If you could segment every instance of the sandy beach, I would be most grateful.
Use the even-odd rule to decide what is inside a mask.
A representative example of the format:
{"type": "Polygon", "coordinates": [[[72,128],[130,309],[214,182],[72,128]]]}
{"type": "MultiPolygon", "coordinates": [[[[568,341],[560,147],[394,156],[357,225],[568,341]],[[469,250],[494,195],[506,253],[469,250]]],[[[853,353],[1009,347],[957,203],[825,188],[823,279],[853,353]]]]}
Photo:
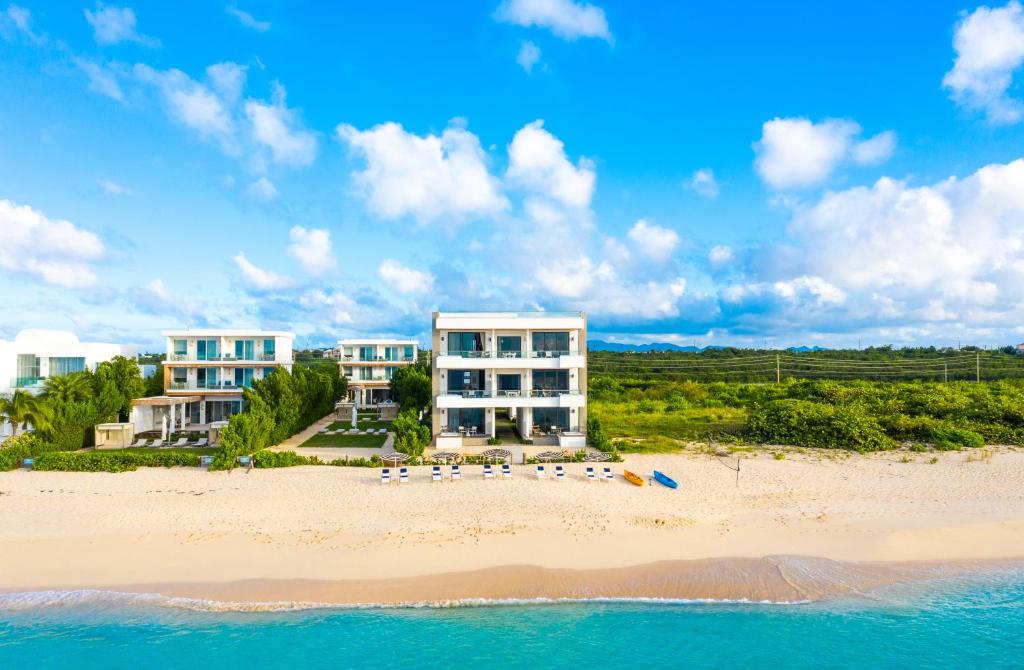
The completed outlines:
{"type": "Polygon", "coordinates": [[[467,466],[463,482],[431,484],[427,468],[414,468],[411,484],[381,487],[377,469],[321,467],[209,473],[194,469],[146,469],[123,474],[24,472],[0,473],[0,591],[92,588],[141,591],[227,600],[298,600],[312,602],[406,602],[469,598],[644,596],[794,600],[821,597],[935,573],[937,564],[956,571],[983,561],[1024,558],[1024,452],[998,450],[985,460],[975,452],[946,452],[932,465],[931,455],[911,454],[912,462],[899,462],[905,453],[858,455],[789,452],[783,461],[763,452],[743,458],[740,478],[711,457],[696,454],[632,456],[612,469],[649,473],[654,467],[675,475],[681,489],[584,481],[582,465],[569,465],[569,481],[535,481],[532,466],[516,466],[514,481],[482,481],[479,466],[467,466]]]}

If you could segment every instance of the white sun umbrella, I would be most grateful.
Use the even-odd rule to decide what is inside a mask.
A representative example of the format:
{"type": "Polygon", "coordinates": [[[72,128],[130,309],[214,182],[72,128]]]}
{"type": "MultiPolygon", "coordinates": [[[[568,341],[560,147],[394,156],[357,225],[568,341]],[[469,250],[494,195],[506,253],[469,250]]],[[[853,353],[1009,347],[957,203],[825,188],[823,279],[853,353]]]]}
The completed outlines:
{"type": "Polygon", "coordinates": [[[407,454],[399,452],[395,452],[381,456],[381,460],[386,463],[391,462],[396,468],[401,463],[403,463],[409,460],[410,456],[407,454]]]}
{"type": "Polygon", "coordinates": [[[602,462],[611,460],[612,456],[610,453],[602,452],[592,452],[587,454],[584,458],[584,462],[602,462]]]}
{"type": "Polygon", "coordinates": [[[504,461],[511,459],[511,452],[505,449],[499,449],[495,448],[484,451],[481,455],[485,460],[496,460],[500,459],[504,461]]]}
{"type": "Polygon", "coordinates": [[[437,461],[439,460],[444,462],[445,465],[447,465],[449,460],[453,461],[459,458],[460,454],[453,452],[447,452],[443,451],[441,452],[435,452],[431,457],[432,460],[437,461]]]}
{"type": "Polygon", "coordinates": [[[561,451],[547,451],[539,453],[535,456],[538,460],[549,461],[565,458],[566,456],[565,452],[561,451]]]}
{"type": "Polygon", "coordinates": [[[168,439],[168,417],[166,414],[162,417],[161,424],[161,439],[165,441],[168,439]]]}
{"type": "Polygon", "coordinates": [[[361,393],[361,389],[357,389],[353,395],[353,402],[351,422],[352,428],[357,428],[358,418],[359,400],[361,393]]]}

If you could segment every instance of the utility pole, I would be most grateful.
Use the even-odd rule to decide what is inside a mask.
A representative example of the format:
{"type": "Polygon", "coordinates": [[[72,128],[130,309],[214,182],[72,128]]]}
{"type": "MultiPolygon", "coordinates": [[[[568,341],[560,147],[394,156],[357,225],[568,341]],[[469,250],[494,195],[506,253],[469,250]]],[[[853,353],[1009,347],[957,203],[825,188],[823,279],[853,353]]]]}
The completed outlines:
{"type": "Polygon", "coordinates": [[[976,353],[976,382],[980,383],[980,351],[976,353]]]}
{"type": "Polygon", "coordinates": [[[780,368],[780,357],[778,353],[776,355],[776,382],[778,385],[781,381],[780,368]]]}
{"type": "Polygon", "coordinates": [[[944,362],[944,382],[948,382],[948,363],[944,362]]]}

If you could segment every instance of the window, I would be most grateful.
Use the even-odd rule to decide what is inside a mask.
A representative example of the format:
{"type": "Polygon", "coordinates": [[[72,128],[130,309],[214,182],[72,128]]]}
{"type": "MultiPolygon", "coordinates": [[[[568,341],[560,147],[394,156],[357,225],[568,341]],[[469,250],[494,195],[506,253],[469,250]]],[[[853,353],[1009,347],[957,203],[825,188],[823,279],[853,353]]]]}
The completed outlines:
{"type": "Polygon", "coordinates": [[[568,371],[546,370],[533,370],[532,375],[533,389],[537,392],[536,395],[546,395],[546,392],[569,391],[568,375],[568,371]]]}
{"type": "Polygon", "coordinates": [[[172,381],[176,384],[185,384],[187,381],[187,368],[173,368],[172,377],[172,381]]]}
{"type": "Polygon", "coordinates": [[[197,340],[196,344],[197,348],[197,360],[218,360],[218,353],[217,340],[213,339],[208,339],[206,340],[197,340]]]}
{"type": "Polygon", "coordinates": [[[56,377],[84,371],[85,369],[85,357],[51,357],[49,360],[49,368],[48,377],[56,377]]]}
{"type": "Polygon", "coordinates": [[[549,432],[552,427],[557,427],[563,430],[569,430],[569,412],[568,408],[533,408],[533,424],[545,432],[549,432]]]}
{"type": "Polygon", "coordinates": [[[497,341],[499,357],[518,358],[522,355],[522,336],[498,336],[497,341]]]}
{"type": "Polygon", "coordinates": [[[218,388],[218,368],[197,368],[197,388],[218,388]]]}
{"type": "Polygon", "coordinates": [[[498,374],[497,381],[499,395],[512,396],[518,396],[521,389],[521,376],[518,374],[498,374]]]}
{"type": "Polygon", "coordinates": [[[448,430],[451,432],[458,432],[462,431],[469,432],[472,427],[476,433],[484,433],[484,410],[481,408],[454,408],[447,410],[448,424],[448,430]]]}
{"type": "Polygon", "coordinates": [[[187,355],[187,339],[175,339],[173,342],[173,353],[175,357],[185,358],[187,355]]]}
{"type": "Polygon", "coordinates": [[[385,350],[385,360],[390,361],[395,361],[399,360],[399,348],[394,346],[386,346],[384,352],[385,350]]]}
{"type": "Polygon", "coordinates": [[[448,352],[451,354],[462,355],[468,353],[479,352],[483,352],[483,334],[479,332],[448,332],[448,352]]]}
{"type": "Polygon", "coordinates": [[[254,340],[235,340],[235,358],[238,360],[254,360],[254,340]]]}
{"type": "Polygon", "coordinates": [[[565,354],[569,353],[569,332],[533,332],[532,337],[533,350],[536,352],[543,352],[547,355],[552,355],[565,354]]]}
{"type": "Polygon", "coordinates": [[[359,378],[362,380],[372,380],[372,368],[368,366],[360,368],[360,374],[359,378]]]}
{"type": "Polygon", "coordinates": [[[32,354],[18,354],[17,363],[17,377],[15,387],[30,386],[39,381],[40,369],[39,358],[32,354]]]}
{"type": "Polygon", "coordinates": [[[234,368],[234,380],[235,386],[239,387],[248,388],[252,386],[253,380],[253,374],[254,370],[251,368],[234,368]]]}
{"type": "Polygon", "coordinates": [[[277,368],[270,367],[268,368],[263,368],[262,371],[262,378],[265,379],[269,377],[274,371],[277,368]]]}
{"type": "Polygon", "coordinates": [[[414,346],[404,346],[404,360],[408,361],[412,361],[414,358],[414,346]]]}
{"type": "Polygon", "coordinates": [[[391,380],[394,373],[397,368],[393,366],[386,366],[384,369],[385,379],[391,380]]]}
{"type": "Polygon", "coordinates": [[[273,338],[263,339],[263,348],[264,360],[274,360],[276,356],[276,344],[273,338]]]}
{"type": "Polygon", "coordinates": [[[485,373],[481,370],[450,370],[448,373],[448,390],[451,392],[460,393],[471,396],[480,394],[470,392],[482,392],[485,388],[485,373]]]}
{"type": "Polygon", "coordinates": [[[360,346],[359,349],[359,360],[367,361],[371,361],[375,359],[375,354],[374,347],[370,346],[360,346]]]}
{"type": "Polygon", "coordinates": [[[344,366],[343,369],[343,375],[348,378],[351,379],[353,375],[353,370],[352,366],[344,366]]]}

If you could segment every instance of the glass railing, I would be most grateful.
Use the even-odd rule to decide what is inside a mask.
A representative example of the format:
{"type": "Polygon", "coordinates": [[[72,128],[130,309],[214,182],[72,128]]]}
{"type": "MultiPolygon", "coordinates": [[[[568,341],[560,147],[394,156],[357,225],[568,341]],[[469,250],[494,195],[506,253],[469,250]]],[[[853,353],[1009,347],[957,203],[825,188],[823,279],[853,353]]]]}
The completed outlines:
{"type": "Polygon", "coordinates": [[[527,357],[528,358],[557,358],[562,356],[577,355],[581,354],[578,350],[532,350],[527,352],[517,351],[449,351],[440,355],[443,355],[466,358],[498,358],[515,359],[527,357]]]}
{"type": "Polygon", "coordinates": [[[14,388],[26,388],[41,385],[43,378],[35,376],[27,376],[25,377],[18,377],[11,379],[10,387],[14,388]]]}
{"type": "Polygon", "coordinates": [[[177,382],[171,381],[168,386],[168,389],[173,390],[237,390],[251,386],[251,384],[236,385],[233,381],[209,382],[177,382]]]}
{"type": "Polygon", "coordinates": [[[581,395],[581,391],[577,390],[561,389],[504,390],[466,390],[450,389],[445,392],[445,395],[466,398],[493,398],[497,397],[501,398],[536,397],[546,398],[551,397],[558,397],[568,395],[581,395]]]}
{"type": "Polygon", "coordinates": [[[532,358],[555,358],[563,356],[575,355],[579,355],[579,350],[534,350],[529,352],[529,356],[532,358]]]}
{"type": "Polygon", "coordinates": [[[496,352],[477,350],[473,350],[469,351],[448,351],[445,355],[466,358],[489,358],[494,356],[496,352]]]}
{"type": "Polygon", "coordinates": [[[263,353],[258,353],[249,357],[237,358],[232,354],[215,355],[213,356],[208,355],[202,358],[195,357],[188,354],[173,354],[169,355],[168,360],[174,362],[188,361],[203,362],[266,362],[275,361],[277,357],[273,354],[263,353]]]}

